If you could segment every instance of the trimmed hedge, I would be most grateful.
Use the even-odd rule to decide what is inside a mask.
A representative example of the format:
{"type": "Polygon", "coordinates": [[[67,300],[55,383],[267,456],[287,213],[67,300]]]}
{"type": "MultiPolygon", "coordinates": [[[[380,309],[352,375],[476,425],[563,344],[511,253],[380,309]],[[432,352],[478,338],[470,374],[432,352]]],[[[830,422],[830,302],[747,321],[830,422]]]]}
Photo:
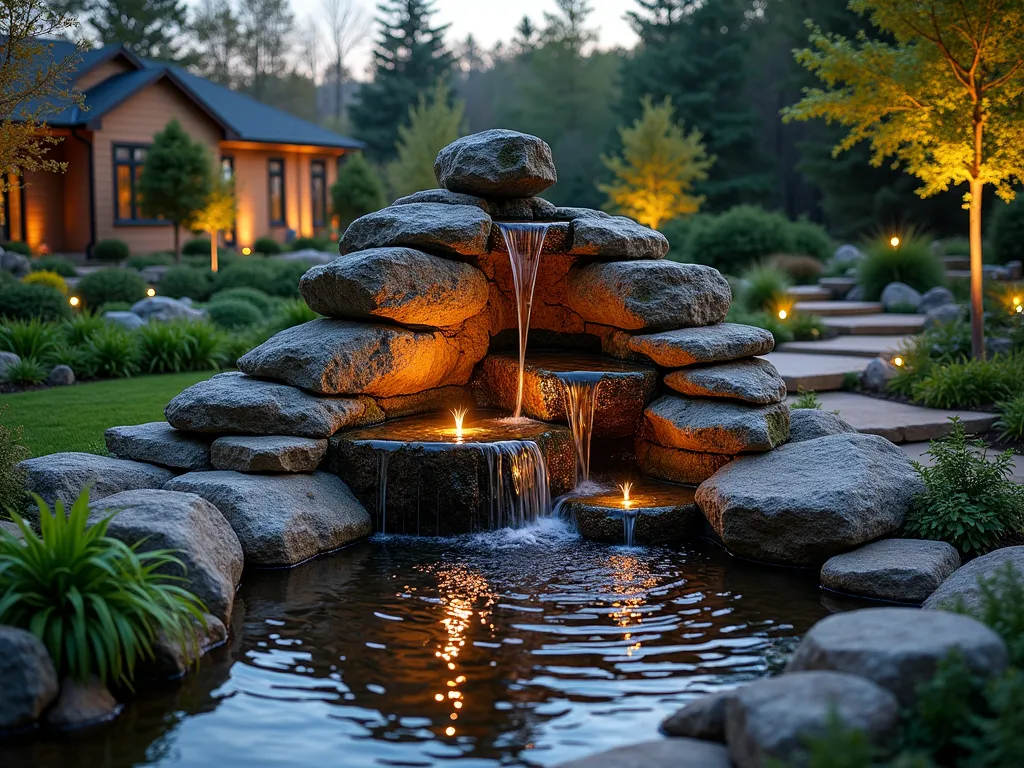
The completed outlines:
{"type": "Polygon", "coordinates": [[[92,256],[96,259],[100,261],[112,263],[119,263],[127,260],[130,256],[130,250],[127,244],[120,240],[116,239],[107,239],[98,242],[93,247],[92,256]]]}
{"type": "Polygon", "coordinates": [[[198,301],[205,301],[209,295],[213,274],[209,271],[187,266],[178,266],[169,268],[159,282],[158,289],[160,294],[178,299],[188,297],[198,301]]]}
{"type": "Polygon", "coordinates": [[[270,237],[260,237],[253,243],[253,252],[260,253],[267,255],[275,255],[281,253],[283,249],[280,243],[270,237]]]}
{"type": "Polygon", "coordinates": [[[110,302],[125,302],[131,305],[145,297],[148,285],[135,270],[113,268],[98,271],[83,277],[79,282],[76,290],[85,307],[96,308],[110,302]]]}
{"type": "Polygon", "coordinates": [[[0,292],[0,318],[26,320],[35,318],[48,321],[62,320],[71,316],[71,308],[66,298],[56,290],[46,286],[29,284],[13,281],[5,284],[0,292]]]}
{"type": "Polygon", "coordinates": [[[216,326],[231,330],[255,327],[265,321],[264,315],[258,307],[244,300],[227,298],[212,302],[205,307],[210,319],[216,326]]]}

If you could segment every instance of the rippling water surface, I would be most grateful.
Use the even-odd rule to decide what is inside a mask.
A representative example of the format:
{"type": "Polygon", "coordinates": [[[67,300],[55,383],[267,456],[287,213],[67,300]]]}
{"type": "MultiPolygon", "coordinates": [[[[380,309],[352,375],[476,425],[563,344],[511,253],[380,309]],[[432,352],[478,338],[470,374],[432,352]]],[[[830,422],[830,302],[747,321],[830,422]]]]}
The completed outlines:
{"type": "Polygon", "coordinates": [[[732,559],[709,545],[683,549],[615,548],[584,542],[553,521],[529,529],[450,539],[378,538],[287,571],[248,571],[237,601],[230,646],[213,653],[184,684],[145,690],[113,724],[55,741],[29,737],[0,747],[0,765],[54,768],[113,766],[437,766],[545,766],[654,736],[659,720],[699,693],[765,674],[778,655],[825,613],[813,574],[754,566],[732,559]]]}

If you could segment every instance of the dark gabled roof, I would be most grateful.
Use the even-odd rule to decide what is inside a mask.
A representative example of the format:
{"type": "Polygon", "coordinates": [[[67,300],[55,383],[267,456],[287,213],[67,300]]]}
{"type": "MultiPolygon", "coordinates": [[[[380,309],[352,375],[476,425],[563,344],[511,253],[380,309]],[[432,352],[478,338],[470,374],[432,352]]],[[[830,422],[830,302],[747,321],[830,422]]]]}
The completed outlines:
{"type": "MultiPolygon", "coordinates": [[[[134,70],[113,76],[84,91],[86,111],[70,106],[46,120],[53,127],[97,127],[103,116],[146,86],[165,78],[176,86],[223,128],[226,139],[268,143],[293,144],[345,149],[362,149],[365,145],[360,141],[340,135],[193,74],[180,67],[162,62],[140,59],[122,45],[111,45],[84,52],[78,71],[79,77],[102,62],[122,55],[134,70]]],[[[54,59],[62,59],[74,53],[74,43],[54,40],[52,50],[54,59]]]]}

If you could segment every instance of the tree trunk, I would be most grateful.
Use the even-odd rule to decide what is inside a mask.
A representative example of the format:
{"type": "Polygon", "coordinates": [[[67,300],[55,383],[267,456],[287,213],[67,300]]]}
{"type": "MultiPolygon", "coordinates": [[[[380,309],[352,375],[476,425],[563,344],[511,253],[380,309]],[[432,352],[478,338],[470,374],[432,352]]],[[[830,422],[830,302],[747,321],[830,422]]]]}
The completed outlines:
{"type": "Polygon", "coordinates": [[[182,256],[180,240],[180,229],[177,223],[172,224],[174,235],[174,241],[175,263],[180,264],[182,260],[182,256]]]}
{"type": "Polygon", "coordinates": [[[211,246],[211,251],[210,255],[211,261],[211,271],[215,274],[218,270],[218,231],[215,230],[210,232],[211,246]]]}
{"type": "Polygon", "coordinates": [[[970,226],[970,285],[972,358],[982,359],[985,353],[984,340],[983,287],[982,252],[982,193],[983,185],[981,181],[971,180],[970,226]]]}

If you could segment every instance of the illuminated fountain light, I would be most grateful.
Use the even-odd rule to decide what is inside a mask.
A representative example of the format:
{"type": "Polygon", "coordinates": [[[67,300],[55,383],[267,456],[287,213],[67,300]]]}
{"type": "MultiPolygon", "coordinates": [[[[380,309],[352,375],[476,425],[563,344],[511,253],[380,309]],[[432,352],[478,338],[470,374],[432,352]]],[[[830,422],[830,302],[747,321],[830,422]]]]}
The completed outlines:
{"type": "Polygon", "coordinates": [[[625,544],[629,546],[655,544],[670,544],[693,535],[699,530],[703,517],[695,502],[695,488],[645,479],[638,482],[622,482],[615,490],[602,490],[587,494],[574,493],[560,500],[559,508],[565,516],[573,516],[578,531],[583,537],[614,544],[625,544]]]}
{"type": "Polygon", "coordinates": [[[617,484],[618,488],[622,491],[623,498],[622,502],[623,512],[623,527],[624,541],[625,545],[630,547],[634,546],[635,532],[636,523],[638,515],[638,510],[632,507],[633,501],[630,496],[634,484],[630,481],[617,484]]]}
{"type": "Polygon", "coordinates": [[[567,418],[573,437],[577,458],[576,486],[590,482],[590,453],[598,389],[605,373],[598,371],[576,371],[555,374],[564,386],[563,393],[567,418]]]}

